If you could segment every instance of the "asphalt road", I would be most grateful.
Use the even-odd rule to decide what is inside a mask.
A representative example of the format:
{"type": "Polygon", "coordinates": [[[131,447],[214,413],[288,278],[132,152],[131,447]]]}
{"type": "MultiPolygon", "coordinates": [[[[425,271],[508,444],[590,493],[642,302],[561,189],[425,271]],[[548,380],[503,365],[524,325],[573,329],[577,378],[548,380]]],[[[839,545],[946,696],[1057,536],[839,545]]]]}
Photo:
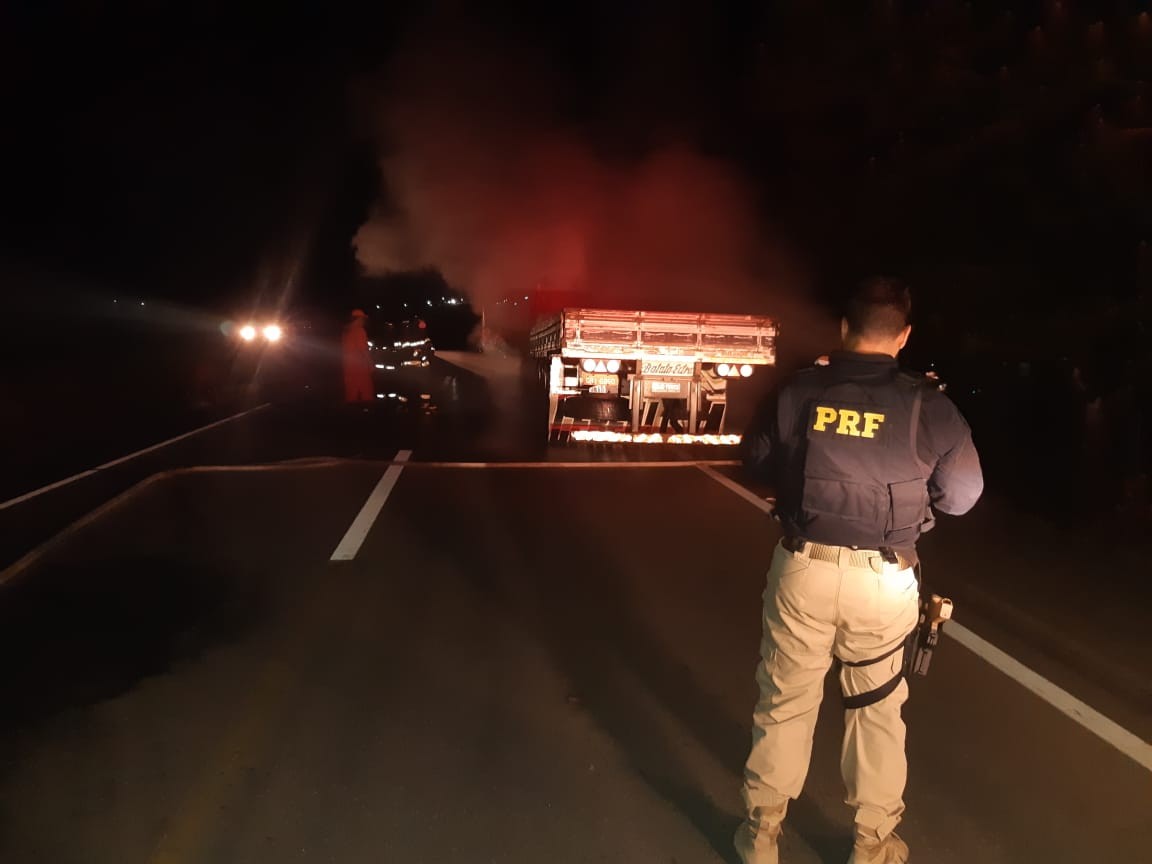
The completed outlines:
{"type": "MultiPolygon", "coordinates": [[[[37,517],[16,506],[0,512],[7,564],[45,540],[40,551],[9,570],[0,597],[6,699],[0,718],[0,860],[5,862],[187,864],[194,862],[728,862],[753,701],[761,590],[776,530],[762,512],[687,460],[702,454],[662,450],[640,455],[679,463],[639,468],[618,448],[546,451],[532,445],[529,427],[493,425],[486,382],[440,365],[372,415],[273,406],[35,499],[37,517]],[[381,505],[350,562],[330,559],[371,500],[381,505]],[[412,453],[384,501],[380,481],[401,449],[412,453]],[[474,466],[514,458],[532,467],[474,466]]],[[[902,831],[920,862],[1126,862],[1146,860],[1152,844],[1152,773],[955,641],[945,640],[928,678],[915,681],[909,706],[910,806],[902,831]]],[[[984,511],[945,524],[925,543],[930,579],[968,593],[958,620],[1149,741],[1141,673],[1146,629],[1112,626],[1085,598],[1122,608],[1123,594],[1067,585],[1067,601],[1034,598],[1029,560],[1049,574],[1099,550],[1034,524],[1013,545],[994,495],[984,511]],[[1117,645],[1129,651],[1107,675],[1096,667],[1117,645]]],[[[823,709],[809,784],[788,819],[785,862],[844,862],[852,824],[838,776],[840,711],[832,689],[823,709]]],[[[1124,563],[1141,548],[1136,540],[1108,561],[1124,563]]]]}

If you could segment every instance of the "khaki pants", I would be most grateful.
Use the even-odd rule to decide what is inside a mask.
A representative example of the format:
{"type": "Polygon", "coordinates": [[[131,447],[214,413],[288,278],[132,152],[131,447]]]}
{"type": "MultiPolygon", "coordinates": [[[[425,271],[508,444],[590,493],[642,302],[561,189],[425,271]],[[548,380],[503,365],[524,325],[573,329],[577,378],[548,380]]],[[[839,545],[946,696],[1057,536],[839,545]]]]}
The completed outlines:
{"type": "MultiPolygon", "coordinates": [[[[781,805],[800,794],[808,771],[814,731],[826,673],[834,656],[850,663],[879,657],[902,642],[918,621],[918,590],[913,569],[886,563],[878,554],[841,549],[838,563],[812,559],[805,553],[794,553],[778,545],[771,564],[764,599],[762,659],[756,675],[760,693],[754,717],[753,746],[746,766],[744,796],[753,830],[765,814],[782,813],[781,805]]],[[[900,710],[907,697],[907,683],[902,680],[894,692],[871,706],[846,710],[841,765],[849,805],[855,808],[858,830],[883,838],[895,828],[905,807],[902,798],[906,780],[905,729],[900,710]]],[[[843,694],[856,696],[888,683],[902,668],[903,650],[871,666],[841,666],[840,677],[843,694]]]]}

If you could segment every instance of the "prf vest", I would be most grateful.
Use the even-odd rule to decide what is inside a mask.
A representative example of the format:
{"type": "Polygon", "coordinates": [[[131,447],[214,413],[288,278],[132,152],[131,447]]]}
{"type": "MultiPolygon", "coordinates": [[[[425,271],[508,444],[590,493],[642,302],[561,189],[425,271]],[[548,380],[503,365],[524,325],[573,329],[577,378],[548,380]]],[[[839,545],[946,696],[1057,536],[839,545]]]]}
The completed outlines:
{"type": "Polygon", "coordinates": [[[911,548],[931,522],[927,482],[932,469],[921,460],[917,447],[921,406],[927,384],[923,376],[910,375],[894,367],[881,370],[879,376],[843,378],[834,366],[809,369],[798,375],[781,400],[778,419],[781,435],[794,443],[791,477],[784,478],[781,518],[788,533],[819,543],[866,548],[911,548]]]}

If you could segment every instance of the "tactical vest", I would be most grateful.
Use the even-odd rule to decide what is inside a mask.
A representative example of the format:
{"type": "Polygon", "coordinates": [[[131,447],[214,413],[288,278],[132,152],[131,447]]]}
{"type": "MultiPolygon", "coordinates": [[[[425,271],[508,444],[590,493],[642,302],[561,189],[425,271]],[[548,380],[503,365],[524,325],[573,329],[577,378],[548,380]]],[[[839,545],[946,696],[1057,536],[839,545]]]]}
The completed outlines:
{"type": "Polygon", "coordinates": [[[932,469],[919,458],[917,443],[921,405],[925,388],[924,378],[897,370],[873,380],[839,380],[832,369],[820,369],[801,391],[793,421],[802,426],[796,430],[803,473],[786,520],[797,535],[815,542],[842,546],[911,548],[932,519],[926,483],[932,469]]]}

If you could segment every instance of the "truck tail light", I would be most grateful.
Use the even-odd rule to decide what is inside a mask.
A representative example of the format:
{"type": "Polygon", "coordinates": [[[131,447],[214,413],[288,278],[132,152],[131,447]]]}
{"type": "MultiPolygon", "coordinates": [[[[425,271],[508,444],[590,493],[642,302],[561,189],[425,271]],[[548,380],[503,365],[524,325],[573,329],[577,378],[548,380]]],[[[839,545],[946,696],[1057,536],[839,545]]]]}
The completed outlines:
{"type": "Polygon", "coordinates": [[[738,434],[704,434],[700,435],[684,434],[641,433],[619,432],[597,429],[578,429],[570,431],[571,440],[581,442],[648,444],[698,444],[720,446],[733,446],[740,444],[742,436],[738,434]]]}

